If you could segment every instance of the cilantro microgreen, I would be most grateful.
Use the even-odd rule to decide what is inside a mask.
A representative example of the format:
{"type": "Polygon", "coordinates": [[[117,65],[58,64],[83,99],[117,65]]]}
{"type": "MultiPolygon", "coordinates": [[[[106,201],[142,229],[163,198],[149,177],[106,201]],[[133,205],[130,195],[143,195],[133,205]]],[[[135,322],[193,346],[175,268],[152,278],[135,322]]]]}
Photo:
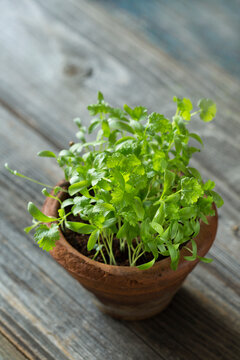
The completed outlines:
{"type": "Polygon", "coordinates": [[[194,239],[200,231],[200,219],[208,224],[208,216],[214,216],[213,202],[219,207],[224,204],[220,195],[214,191],[215,183],[209,180],[204,183],[198,170],[188,165],[192,155],[200,149],[189,145],[190,138],[204,146],[200,135],[188,131],[187,124],[197,113],[204,122],[212,121],[216,113],[216,106],[211,99],[201,99],[198,103],[199,110],[194,111],[191,101],[187,98],[173,97],[178,109],[171,120],[156,111],[149,114],[145,107],[139,106],[132,108],[124,104],[123,109],[111,107],[105,100],[103,94],[99,92],[97,104],[88,105],[88,109],[93,118],[87,130],[79,117],[73,120],[78,128],[76,143],[71,143],[69,149],[64,149],[57,155],[47,149],[38,153],[40,157],[56,158],[58,165],[63,169],[65,178],[69,185],[67,189],[45,185],[5,166],[8,171],[13,174],[44,186],[43,195],[59,201],[58,218],[50,217],[42,213],[33,203],[29,203],[28,210],[33,218],[33,225],[25,228],[26,233],[35,229],[34,239],[40,247],[47,251],[52,250],[59,238],[59,227],[78,233],[89,235],[87,246],[88,251],[94,252],[93,259],[100,255],[105,263],[117,265],[113,248],[113,240],[119,242],[119,250],[128,252],[130,266],[135,266],[143,270],[152,267],[160,256],[169,256],[171,260],[171,269],[176,270],[179,262],[181,246],[191,240],[191,247],[185,247],[190,254],[184,258],[189,261],[200,260],[210,263],[211,259],[200,257],[197,253],[197,245],[194,239]],[[96,141],[87,142],[85,138],[86,133],[91,134],[97,129],[96,141]],[[64,201],[59,200],[58,194],[61,190],[66,192],[64,201]],[[68,221],[70,217],[80,216],[81,221],[68,221]],[[46,188],[52,188],[52,193],[48,192],[46,188]],[[150,252],[150,259],[144,256],[150,252]],[[49,223],[49,227],[44,223],[49,223]]]}

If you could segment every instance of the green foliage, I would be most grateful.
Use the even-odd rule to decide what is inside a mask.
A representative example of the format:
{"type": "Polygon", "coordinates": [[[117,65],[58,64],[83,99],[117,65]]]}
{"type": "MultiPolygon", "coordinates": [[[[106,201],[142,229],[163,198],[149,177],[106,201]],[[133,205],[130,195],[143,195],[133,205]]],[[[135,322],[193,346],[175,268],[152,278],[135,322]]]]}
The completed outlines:
{"type": "Polygon", "coordinates": [[[59,240],[60,236],[57,224],[52,224],[50,228],[46,225],[43,224],[39,225],[35,232],[34,237],[34,239],[38,244],[41,249],[48,251],[52,250],[55,246],[55,241],[59,240]]]}
{"type": "Polygon", "coordinates": [[[59,238],[59,227],[81,234],[90,234],[87,246],[89,251],[95,251],[95,256],[100,253],[105,263],[117,265],[113,251],[113,238],[118,239],[120,250],[128,249],[129,264],[143,270],[152,267],[159,256],[171,256],[171,269],[176,270],[179,262],[181,246],[185,246],[190,254],[184,258],[190,262],[199,259],[208,263],[212,260],[199,257],[197,253],[197,245],[194,239],[200,231],[200,221],[208,222],[207,217],[214,215],[213,202],[219,207],[223,204],[222,198],[214,190],[215,184],[210,179],[204,183],[198,170],[188,165],[194,152],[201,150],[188,144],[191,138],[203,146],[202,138],[197,134],[188,131],[187,125],[194,115],[199,114],[201,119],[206,122],[211,121],[216,113],[216,106],[210,99],[203,99],[198,102],[199,109],[192,113],[193,105],[189,99],[173,97],[178,107],[171,121],[163,115],[155,112],[148,114],[146,107],[138,106],[134,108],[124,105],[123,109],[111,107],[104,99],[103,94],[99,92],[97,104],[88,105],[88,109],[93,118],[87,130],[78,117],[74,121],[78,127],[77,142],[57,155],[50,151],[42,151],[37,155],[55,158],[59,166],[63,169],[65,178],[70,184],[67,191],[69,197],[62,202],[58,198],[60,187],[52,188],[51,194],[46,190],[47,186],[10,169],[6,163],[6,169],[13,174],[41,184],[45,187],[42,191],[43,195],[59,201],[58,217],[54,218],[44,215],[33,203],[29,203],[28,210],[33,218],[33,225],[26,228],[26,233],[35,228],[35,241],[46,251],[52,250],[59,238]],[[150,253],[153,259],[139,266],[138,262],[146,253],[150,253]],[[85,138],[86,133],[90,134],[97,130],[96,141],[87,142],[85,138]],[[81,217],[81,222],[67,220],[70,214],[81,217]],[[191,248],[184,244],[191,240],[191,248]],[[44,223],[51,223],[50,228],[44,223]]]}

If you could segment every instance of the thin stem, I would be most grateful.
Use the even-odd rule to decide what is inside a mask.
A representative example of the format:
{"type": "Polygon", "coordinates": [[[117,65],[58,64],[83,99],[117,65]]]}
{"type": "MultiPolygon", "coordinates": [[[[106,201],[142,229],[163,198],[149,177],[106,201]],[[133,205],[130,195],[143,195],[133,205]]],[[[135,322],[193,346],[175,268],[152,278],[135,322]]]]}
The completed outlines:
{"type": "MultiPolygon", "coordinates": [[[[11,174],[12,174],[19,177],[23,178],[39,185],[41,185],[48,188],[54,189],[56,187],[54,186],[48,185],[31,178],[24,175],[20,173],[16,170],[13,170],[9,168],[7,163],[6,162],[5,167],[11,174]]],[[[63,189],[62,190],[62,191],[67,192],[67,190],[63,189]]]]}
{"type": "Polygon", "coordinates": [[[128,243],[127,242],[128,250],[128,255],[129,261],[129,265],[132,266],[131,253],[131,249],[128,243]]]}
{"type": "Polygon", "coordinates": [[[191,117],[199,113],[201,110],[197,110],[199,111],[196,111],[192,113],[191,112],[191,117]]]}
{"type": "Polygon", "coordinates": [[[105,264],[107,264],[107,262],[101,247],[100,240],[100,238],[98,238],[98,244],[100,248],[100,252],[105,264]]]}
{"type": "Polygon", "coordinates": [[[145,251],[144,251],[138,255],[134,260],[131,265],[132,266],[134,266],[138,259],[143,255],[144,255],[145,251]]]}

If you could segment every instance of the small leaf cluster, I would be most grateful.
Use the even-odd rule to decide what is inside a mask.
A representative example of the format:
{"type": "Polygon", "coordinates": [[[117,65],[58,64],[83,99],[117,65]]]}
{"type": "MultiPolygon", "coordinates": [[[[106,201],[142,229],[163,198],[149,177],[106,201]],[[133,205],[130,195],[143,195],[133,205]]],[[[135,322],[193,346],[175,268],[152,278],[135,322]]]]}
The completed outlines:
{"type": "MultiPolygon", "coordinates": [[[[212,121],[216,113],[216,105],[210,99],[201,99],[198,104],[198,110],[194,111],[190,99],[173,97],[177,107],[175,115],[170,120],[162,114],[154,112],[149,114],[145,107],[139,106],[134,108],[124,105],[123,109],[111,107],[104,99],[103,95],[99,92],[97,103],[88,106],[89,113],[93,117],[88,128],[84,127],[79,118],[74,120],[78,128],[77,136],[78,141],[56,155],[50,151],[42,151],[37,155],[55,158],[59,166],[63,169],[65,178],[69,183],[67,199],[62,202],[57,196],[61,188],[55,188],[51,195],[44,187],[43,194],[55,198],[59,201],[58,218],[46,217],[33,203],[29,204],[28,209],[34,220],[34,224],[25,231],[35,228],[35,241],[45,250],[51,250],[59,238],[59,228],[67,228],[77,233],[89,235],[88,250],[95,250],[95,257],[100,253],[105,263],[117,265],[113,250],[113,240],[118,239],[120,250],[128,249],[130,266],[137,266],[138,261],[147,253],[152,253],[152,260],[139,266],[140,269],[146,269],[152,266],[160,256],[170,256],[172,269],[177,269],[181,247],[186,246],[186,242],[191,241],[192,245],[186,260],[192,261],[198,258],[207,262],[211,260],[197,256],[197,246],[194,240],[200,230],[200,220],[207,223],[207,216],[214,216],[213,201],[219,208],[223,203],[222,198],[213,190],[215,185],[211,180],[204,182],[198,170],[188,165],[193,154],[200,151],[199,147],[190,145],[190,140],[203,147],[203,142],[199,135],[188,131],[187,125],[197,113],[204,122],[212,121]],[[96,131],[96,141],[87,142],[86,136],[96,131]],[[80,217],[81,221],[68,221],[69,214],[80,217]],[[45,223],[52,223],[49,228],[45,223]]],[[[15,172],[15,175],[24,176],[15,172]]]]}

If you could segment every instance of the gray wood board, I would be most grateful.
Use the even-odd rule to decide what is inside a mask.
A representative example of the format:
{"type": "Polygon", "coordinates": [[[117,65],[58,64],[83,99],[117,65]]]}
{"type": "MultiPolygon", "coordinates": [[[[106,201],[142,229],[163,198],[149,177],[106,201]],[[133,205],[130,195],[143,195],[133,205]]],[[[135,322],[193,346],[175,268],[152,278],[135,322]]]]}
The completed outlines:
{"type": "Polygon", "coordinates": [[[219,66],[240,79],[240,44],[239,40],[240,24],[239,18],[240,8],[240,4],[238,0],[204,0],[200,1],[178,0],[167,1],[163,0],[131,0],[91,0],[92,3],[101,4],[109,11],[129,29],[143,33],[148,40],[159,47],[179,62],[185,64],[193,70],[198,71],[199,63],[209,65],[209,63],[219,66]]]}
{"type": "Polygon", "coordinates": [[[6,161],[28,175],[53,184],[62,177],[61,172],[49,159],[37,159],[33,154],[42,149],[57,150],[66,146],[74,131],[71,118],[81,114],[87,120],[85,108],[88,103],[95,101],[97,89],[101,89],[112,104],[121,105],[125,102],[147,105],[150,109],[170,113],[174,106],[170,102],[173,94],[191,96],[195,99],[201,95],[213,97],[218,103],[220,111],[216,122],[206,125],[196,121],[192,124],[192,128],[200,132],[206,143],[204,150],[192,164],[198,166],[205,176],[214,180],[225,201],[225,206],[220,212],[220,221],[217,239],[210,253],[215,262],[210,265],[201,264],[192,273],[168,310],[154,319],[143,322],[129,324],[115,321],[101,314],[92,307],[89,294],[84,290],[47,255],[38,250],[29,236],[23,234],[22,229],[30,220],[26,213],[26,202],[32,200],[40,205],[43,199],[36,184],[27,184],[2,171],[0,178],[2,186],[1,203],[1,275],[1,327],[4,334],[30,358],[87,359],[109,358],[120,359],[192,359],[234,359],[239,357],[239,277],[239,235],[232,233],[231,226],[239,223],[239,134],[240,124],[237,114],[239,83],[228,75],[214,67],[210,66],[193,73],[118,24],[102,10],[83,1],[70,1],[57,6],[58,1],[22,1],[21,5],[15,0],[2,3],[1,19],[4,25],[0,35],[1,51],[0,97],[3,107],[0,114],[1,130],[1,163],[6,161]],[[65,68],[73,64],[77,72],[73,76],[65,68]]]}
{"type": "Polygon", "coordinates": [[[26,357],[15,348],[5,337],[0,334],[0,360],[26,360],[26,357]]]}

